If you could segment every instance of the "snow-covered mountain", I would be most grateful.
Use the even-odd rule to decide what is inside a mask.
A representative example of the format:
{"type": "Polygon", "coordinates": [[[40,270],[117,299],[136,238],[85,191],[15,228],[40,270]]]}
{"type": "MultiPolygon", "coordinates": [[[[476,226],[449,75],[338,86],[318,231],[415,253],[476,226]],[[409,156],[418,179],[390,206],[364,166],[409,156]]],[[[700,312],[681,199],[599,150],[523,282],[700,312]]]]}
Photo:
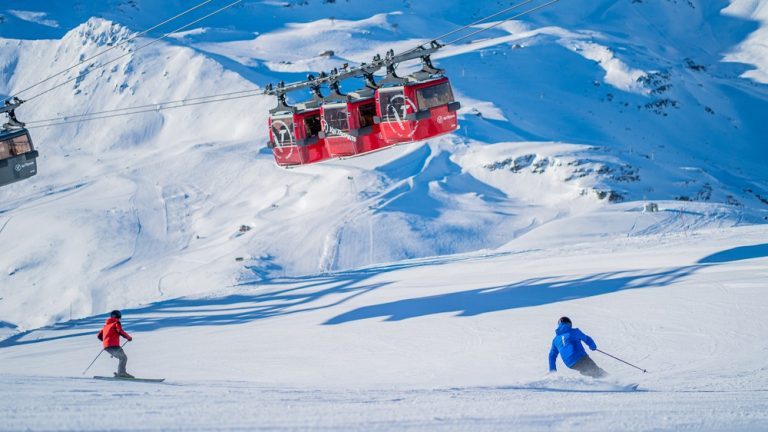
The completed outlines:
{"type": "MultiPolygon", "coordinates": [[[[37,177],[0,189],[0,358],[12,374],[76,374],[94,330],[108,310],[128,308],[136,317],[133,328],[148,335],[142,357],[171,337],[196,345],[221,338],[217,349],[245,343],[241,335],[270,334],[256,345],[275,354],[257,359],[267,372],[256,381],[322,387],[329,381],[347,385],[491,385],[514,356],[498,345],[517,336],[516,348],[532,346],[547,337],[537,325],[564,308],[621,322],[630,338],[660,331],[651,354],[632,347],[626,354],[669,372],[647,384],[662,387],[678,373],[676,385],[690,390],[704,386],[694,367],[721,367],[726,371],[706,385],[734,390],[728,379],[756,376],[755,392],[766,379],[755,350],[739,351],[733,364],[717,355],[737,349],[718,328],[735,314],[744,314],[733,329],[758,338],[763,325],[744,328],[767,307],[754,282],[765,275],[764,228],[768,218],[768,51],[768,0],[565,0],[442,49],[432,60],[445,70],[462,105],[459,130],[455,134],[362,157],[287,170],[277,167],[266,144],[270,97],[258,96],[48,127],[41,120],[261,88],[270,82],[303,80],[307,73],[368,61],[376,54],[410,48],[512,4],[508,1],[412,0],[248,0],[141,49],[156,38],[232,2],[219,0],[130,42],[124,41],[195,3],[176,0],[36,0],[0,6],[0,95],[9,96],[106,49],[114,48],[92,64],[106,66],[27,102],[16,113],[28,124],[39,153],[37,177]],[[658,323],[682,309],[698,285],[705,285],[702,313],[723,307],[705,330],[717,333],[712,362],[700,363],[675,351],[693,317],[658,323]],[[43,360],[63,351],[78,354],[47,371],[43,360]],[[306,348],[324,359],[297,375],[306,348]],[[731,249],[739,251],[719,267],[704,258],[731,249]],[[414,358],[415,370],[402,376],[401,356],[414,358]],[[466,372],[474,360],[483,366],[479,375],[466,372]],[[525,335],[502,330],[511,320],[525,335]],[[752,303],[730,298],[740,288],[752,303]],[[349,350],[366,339],[376,346],[349,350]],[[197,328],[186,339],[182,327],[197,328]],[[482,317],[457,321],[455,315],[482,317]]],[[[236,353],[221,356],[189,351],[182,342],[173,348],[199,362],[176,369],[179,379],[239,379],[237,372],[258,373],[236,353]],[[212,363],[221,360],[230,368],[217,374],[212,363]]],[[[534,351],[517,358],[519,381],[534,380],[541,352],[534,351]]],[[[80,74],[85,64],[20,96],[28,98],[80,74]]],[[[673,423],[721,429],[730,417],[714,415],[711,423],[673,423]]],[[[617,347],[625,334],[612,328],[603,339],[617,347]]],[[[595,429],[633,429],[615,418],[595,429]]],[[[548,390],[549,383],[522,387],[548,390]]],[[[758,396],[750,409],[765,406],[758,396]]],[[[174,368],[157,370],[172,377],[174,368]]]]}
{"type": "MultiPolygon", "coordinates": [[[[552,222],[606,208],[612,203],[662,201],[661,221],[695,207],[690,225],[704,226],[762,222],[768,212],[765,163],[768,128],[762,118],[766,108],[765,59],[754,36],[765,13],[759,2],[592,2],[563,1],[522,21],[512,21],[438,53],[438,64],[446,69],[463,104],[461,129],[456,135],[367,157],[288,171],[276,168],[266,147],[266,115],[273,102],[265,96],[31,130],[42,155],[38,177],[0,191],[3,240],[15,246],[2,252],[1,314],[6,321],[32,327],[64,319],[184,294],[198,293],[256,278],[315,273],[410,258],[494,248],[552,222]],[[42,293],[57,301],[29,303],[42,293]]],[[[497,10],[502,4],[454,2],[305,2],[246,2],[135,53],[128,52],[152,39],[140,38],[94,61],[98,63],[129,54],[87,76],[30,101],[18,111],[22,119],[31,121],[255,88],[280,79],[297,80],[308,72],[365,61],[389,48],[400,50],[497,10]]],[[[9,95],[112,45],[182,9],[181,2],[135,1],[108,2],[75,1],[3,12],[0,92],[9,95]]],[[[185,24],[180,20],[155,31],[154,37],[185,24]]],[[[654,221],[652,232],[679,228],[654,221]]],[[[75,77],[82,67],[64,76],[75,77]]]]}

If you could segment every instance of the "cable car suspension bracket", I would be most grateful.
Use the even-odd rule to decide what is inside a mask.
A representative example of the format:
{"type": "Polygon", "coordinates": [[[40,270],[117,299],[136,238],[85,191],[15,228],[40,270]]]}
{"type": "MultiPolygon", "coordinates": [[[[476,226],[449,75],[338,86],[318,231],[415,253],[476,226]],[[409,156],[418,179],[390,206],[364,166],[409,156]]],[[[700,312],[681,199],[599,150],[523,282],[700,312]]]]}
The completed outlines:
{"type": "Polygon", "coordinates": [[[6,100],[4,105],[0,107],[0,113],[5,113],[8,117],[8,122],[3,125],[2,130],[22,129],[26,124],[18,120],[15,113],[15,109],[22,105],[25,101],[17,97],[13,97],[12,99],[6,100]]]}
{"type": "Polygon", "coordinates": [[[288,84],[281,82],[276,86],[267,85],[265,89],[266,94],[278,97],[278,108],[281,108],[281,96],[284,104],[284,94],[308,88],[313,91],[313,101],[318,94],[313,89],[325,84],[342,81],[347,79],[361,77],[365,79],[367,87],[376,88],[380,86],[373,80],[373,74],[382,69],[387,69],[387,75],[380,83],[392,82],[403,83],[406,79],[397,76],[394,71],[397,65],[406,61],[417,59],[422,59],[422,70],[416,73],[427,73],[431,75],[442,74],[443,71],[434,67],[431,62],[430,55],[436,52],[444,46],[433,39],[428,46],[423,45],[400,54],[396,54],[391,49],[384,58],[377,54],[370,63],[363,63],[359,66],[352,68],[344,67],[333,70],[329,75],[323,72],[316,77],[310,75],[307,80],[288,84]]]}

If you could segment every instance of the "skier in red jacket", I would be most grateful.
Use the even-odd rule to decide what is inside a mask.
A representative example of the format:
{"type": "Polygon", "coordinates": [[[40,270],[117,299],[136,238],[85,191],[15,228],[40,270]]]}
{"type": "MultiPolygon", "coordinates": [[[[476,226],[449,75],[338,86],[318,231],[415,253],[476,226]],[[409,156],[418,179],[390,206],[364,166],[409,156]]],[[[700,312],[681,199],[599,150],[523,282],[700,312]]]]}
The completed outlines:
{"type": "Polygon", "coordinates": [[[106,321],[105,325],[98,334],[98,339],[103,341],[104,350],[108,352],[113,357],[119,359],[118,371],[114,376],[124,378],[135,378],[126,372],[127,356],[122,348],[120,344],[120,335],[129,341],[133,338],[123,330],[120,322],[121,314],[120,310],[114,310],[106,321]]]}

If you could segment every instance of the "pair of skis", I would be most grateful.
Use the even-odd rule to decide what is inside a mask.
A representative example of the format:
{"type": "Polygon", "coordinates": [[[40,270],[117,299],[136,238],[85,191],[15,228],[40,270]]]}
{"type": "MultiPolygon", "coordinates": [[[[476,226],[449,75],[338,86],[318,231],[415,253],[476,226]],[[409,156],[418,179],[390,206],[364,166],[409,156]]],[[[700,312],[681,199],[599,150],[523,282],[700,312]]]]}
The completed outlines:
{"type": "MultiPolygon", "coordinates": [[[[165,381],[162,379],[150,379],[144,378],[124,377],[116,375],[112,377],[104,376],[94,376],[93,379],[108,380],[129,381],[146,382],[152,382],[156,383],[165,381]]],[[[96,357],[87,368],[83,372],[83,376],[89,370],[100,356],[106,349],[102,349],[96,357]]],[[[131,340],[126,340],[119,348],[123,348],[131,340]]]]}
{"type": "Polygon", "coordinates": [[[101,380],[120,381],[134,381],[139,382],[158,383],[162,382],[166,379],[158,379],[138,378],[134,378],[115,376],[110,377],[106,376],[95,376],[92,378],[101,380]]]}

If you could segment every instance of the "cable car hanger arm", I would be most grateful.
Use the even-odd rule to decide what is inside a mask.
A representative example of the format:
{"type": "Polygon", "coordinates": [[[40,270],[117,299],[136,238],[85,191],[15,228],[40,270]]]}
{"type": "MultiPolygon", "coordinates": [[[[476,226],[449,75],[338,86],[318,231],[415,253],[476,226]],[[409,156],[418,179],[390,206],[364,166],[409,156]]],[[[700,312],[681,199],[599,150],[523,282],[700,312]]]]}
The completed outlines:
{"type": "Polygon", "coordinates": [[[377,54],[373,59],[372,63],[363,63],[358,67],[350,69],[343,67],[340,73],[336,68],[329,75],[322,72],[318,78],[310,76],[307,81],[286,84],[281,81],[276,88],[270,84],[265,87],[265,94],[276,96],[290,92],[355,77],[363,77],[370,78],[373,73],[384,68],[389,69],[387,79],[391,81],[399,79],[391,72],[395,65],[413,59],[422,58],[424,72],[438,73],[442,72],[431,65],[430,55],[444,47],[453,44],[494,28],[513,19],[516,19],[552,5],[561,0],[551,0],[532,8],[526,10],[491,25],[444,43],[437,42],[438,40],[505,13],[531,3],[536,0],[526,0],[518,4],[504,9],[440,36],[428,42],[396,55],[391,49],[383,59],[377,54]]]}
{"type": "Polygon", "coordinates": [[[17,119],[15,113],[15,109],[25,102],[19,98],[15,96],[5,101],[4,105],[0,105],[0,114],[7,114],[8,118],[8,122],[1,127],[5,130],[18,128],[22,128],[26,125],[17,119]]]}
{"type": "MultiPolygon", "coordinates": [[[[274,87],[270,84],[265,88],[265,93],[274,96],[308,88],[316,87],[321,85],[356,77],[364,77],[382,69],[391,67],[400,63],[410,60],[419,58],[426,59],[432,54],[440,49],[443,45],[436,41],[431,41],[428,47],[425,47],[426,44],[420,46],[415,49],[399,54],[395,54],[391,49],[383,59],[379,54],[375,56],[371,63],[364,63],[357,67],[349,69],[350,68],[335,69],[329,74],[322,72],[316,77],[309,75],[307,80],[288,84],[280,82],[274,87]]],[[[432,61],[425,60],[430,66],[432,61]]]]}

